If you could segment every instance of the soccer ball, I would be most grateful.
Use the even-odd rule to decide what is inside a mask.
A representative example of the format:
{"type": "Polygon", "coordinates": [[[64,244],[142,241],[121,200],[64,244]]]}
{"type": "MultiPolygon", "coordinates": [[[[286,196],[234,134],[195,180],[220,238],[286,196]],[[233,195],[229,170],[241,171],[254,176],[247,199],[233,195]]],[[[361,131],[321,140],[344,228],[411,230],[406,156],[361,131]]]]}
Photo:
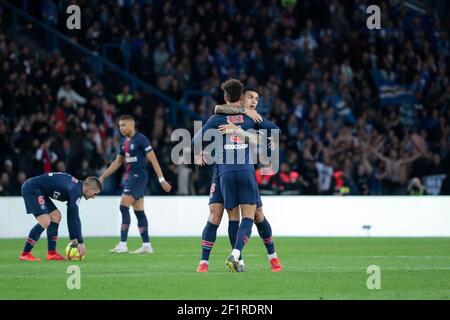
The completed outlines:
{"type": "Polygon", "coordinates": [[[77,243],[70,242],[67,246],[65,250],[66,255],[69,260],[81,260],[85,257],[83,256],[81,256],[79,252],[77,247],[77,243]]]}

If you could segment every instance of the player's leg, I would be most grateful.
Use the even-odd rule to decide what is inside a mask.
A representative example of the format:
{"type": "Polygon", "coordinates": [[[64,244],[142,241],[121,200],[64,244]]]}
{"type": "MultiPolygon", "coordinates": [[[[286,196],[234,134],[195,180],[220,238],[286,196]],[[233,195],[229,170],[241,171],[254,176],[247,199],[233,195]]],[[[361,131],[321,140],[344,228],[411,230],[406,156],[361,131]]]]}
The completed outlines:
{"type": "MultiPolygon", "coordinates": [[[[227,211],[229,219],[228,232],[229,239],[230,243],[232,249],[234,249],[236,242],[240,221],[240,211],[239,207],[235,208],[227,211]]],[[[244,260],[241,253],[239,259],[239,263],[241,271],[245,271],[245,265],[244,260]]]]}
{"type": "Polygon", "coordinates": [[[21,260],[34,261],[41,261],[41,259],[32,256],[31,252],[38,240],[39,240],[42,233],[50,224],[51,220],[48,214],[41,214],[36,216],[37,223],[30,231],[22,253],[19,259],[21,260]]]}
{"type": "Polygon", "coordinates": [[[48,212],[44,197],[40,190],[31,185],[29,181],[26,181],[23,185],[21,191],[24,201],[26,209],[27,214],[33,214],[38,222],[30,231],[23,250],[19,258],[20,260],[35,261],[41,261],[41,259],[34,257],[31,253],[33,248],[39,239],[43,231],[49,226],[51,221],[48,212]]]}
{"type": "Polygon", "coordinates": [[[210,213],[206,224],[203,230],[202,235],[202,239],[201,244],[202,248],[201,255],[201,259],[197,268],[197,272],[207,272],[208,270],[209,257],[216,240],[218,226],[220,225],[223,214],[224,209],[222,203],[217,202],[215,203],[210,203],[209,205],[210,213]]]}
{"type": "Polygon", "coordinates": [[[242,215],[242,219],[238,231],[235,246],[231,254],[226,261],[226,264],[230,272],[240,272],[239,258],[244,247],[250,237],[256,210],[257,194],[257,187],[255,178],[253,172],[244,172],[240,171],[222,175],[221,180],[221,187],[223,188],[224,206],[228,209],[233,209],[240,205],[242,215]]]}
{"type": "Polygon", "coordinates": [[[122,194],[121,198],[120,207],[120,211],[122,216],[121,231],[121,236],[119,244],[114,248],[109,252],[116,253],[125,253],[128,251],[127,244],[128,233],[131,217],[130,219],[130,214],[129,210],[130,206],[134,203],[135,199],[130,195],[126,194],[122,194]]]}
{"type": "Polygon", "coordinates": [[[255,220],[255,224],[257,228],[259,234],[266,248],[268,254],[268,258],[270,263],[272,272],[279,272],[282,270],[282,266],[276,254],[274,242],[272,236],[272,230],[270,224],[264,215],[262,207],[258,207],[256,210],[255,220]]]}
{"type": "Polygon", "coordinates": [[[58,230],[61,219],[61,213],[56,207],[50,199],[48,199],[48,205],[50,213],[49,215],[51,222],[47,229],[48,251],[47,256],[47,260],[65,260],[65,258],[56,251],[56,247],[58,235],[58,230]]]}
{"type": "Polygon", "coordinates": [[[150,253],[154,252],[150,242],[148,231],[148,221],[144,209],[144,197],[135,200],[132,206],[138,222],[138,226],[142,241],[142,247],[132,252],[133,254],[150,253]]]}
{"type": "Polygon", "coordinates": [[[216,239],[218,226],[220,225],[223,215],[224,208],[223,205],[223,199],[218,174],[214,171],[211,183],[209,199],[209,208],[210,212],[207,223],[204,228],[202,233],[201,250],[201,259],[199,263],[196,272],[208,272],[208,267],[209,257],[213,247],[216,239]]]}

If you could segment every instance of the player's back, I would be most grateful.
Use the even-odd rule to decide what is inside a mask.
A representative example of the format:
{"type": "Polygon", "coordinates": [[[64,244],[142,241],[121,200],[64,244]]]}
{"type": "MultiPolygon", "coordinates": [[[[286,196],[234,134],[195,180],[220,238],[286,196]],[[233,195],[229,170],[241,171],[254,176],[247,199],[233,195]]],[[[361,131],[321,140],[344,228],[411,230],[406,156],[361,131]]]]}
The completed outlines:
{"type": "Polygon", "coordinates": [[[81,196],[82,190],[82,182],[70,175],[66,173],[58,172],[54,172],[45,174],[28,179],[23,185],[28,184],[35,188],[39,189],[43,194],[56,200],[62,201],[66,201],[70,199],[71,194],[74,193],[81,196]]]}
{"type": "MultiPolygon", "coordinates": [[[[215,153],[211,155],[216,161],[217,167],[214,169],[218,170],[219,175],[229,171],[254,171],[254,162],[250,150],[250,145],[245,141],[236,135],[227,134],[222,136],[221,145],[216,144],[214,149],[215,153]]],[[[204,135],[206,130],[217,130],[220,125],[224,125],[231,122],[245,130],[247,130],[255,128],[255,124],[249,117],[242,115],[221,115],[217,114],[210,117],[210,118],[203,128],[205,132],[199,133],[204,135]]],[[[199,132],[193,140],[194,144],[198,137],[199,132]]]]}

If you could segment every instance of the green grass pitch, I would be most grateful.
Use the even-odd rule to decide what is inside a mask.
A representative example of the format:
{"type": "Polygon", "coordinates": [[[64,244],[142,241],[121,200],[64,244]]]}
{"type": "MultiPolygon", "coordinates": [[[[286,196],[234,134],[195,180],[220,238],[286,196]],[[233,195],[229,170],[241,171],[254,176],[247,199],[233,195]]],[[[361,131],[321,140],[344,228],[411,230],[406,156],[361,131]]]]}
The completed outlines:
{"type": "MultiPolygon", "coordinates": [[[[155,253],[151,255],[112,254],[108,252],[117,242],[116,238],[86,238],[87,256],[83,262],[55,261],[29,262],[18,261],[18,257],[25,239],[0,240],[0,299],[225,299],[427,299],[450,299],[450,238],[295,238],[275,237],[277,251],[284,268],[283,273],[270,273],[263,243],[255,235],[243,252],[247,270],[243,273],[230,273],[226,271],[224,263],[230,251],[228,239],[224,237],[218,238],[211,254],[209,274],[199,274],[195,272],[200,255],[200,238],[152,238],[155,253]],[[68,265],[79,265],[81,269],[81,290],[69,290],[66,285],[68,277],[67,270],[68,265]],[[366,285],[369,275],[366,268],[371,265],[378,265],[381,269],[381,289],[369,290],[366,285]]],[[[33,253],[38,257],[45,257],[47,239],[41,239],[33,253]]],[[[129,250],[138,248],[141,240],[134,238],[129,240],[129,250]]],[[[63,253],[67,239],[60,239],[58,250],[63,253]]]]}

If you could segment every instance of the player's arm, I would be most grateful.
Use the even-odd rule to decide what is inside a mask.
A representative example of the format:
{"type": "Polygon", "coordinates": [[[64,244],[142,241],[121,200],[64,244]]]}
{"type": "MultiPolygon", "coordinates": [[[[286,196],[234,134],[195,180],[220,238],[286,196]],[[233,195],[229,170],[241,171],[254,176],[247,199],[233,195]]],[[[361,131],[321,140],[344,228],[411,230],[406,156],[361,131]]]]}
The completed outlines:
{"type": "Polygon", "coordinates": [[[80,222],[78,203],[81,198],[72,197],[67,203],[67,219],[69,235],[71,241],[76,241],[78,244],[78,248],[80,255],[84,255],[85,253],[84,239],[83,238],[82,233],[81,220],[80,222]]]}
{"type": "Polygon", "coordinates": [[[172,188],[170,184],[166,181],[164,177],[158,160],[154,151],[152,149],[147,152],[146,156],[149,161],[152,165],[153,168],[155,172],[158,177],[159,182],[162,188],[165,192],[170,192],[171,188],[172,188]]]}
{"type": "Polygon", "coordinates": [[[222,135],[227,134],[234,134],[236,135],[245,141],[249,141],[250,145],[257,146],[259,142],[259,138],[258,134],[246,131],[239,126],[237,126],[233,123],[227,120],[228,124],[224,125],[220,125],[218,129],[219,131],[222,135]]]}
{"type": "Polygon", "coordinates": [[[115,159],[110,165],[105,172],[103,172],[99,179],[102,184],[106,178],[112,174],[120,168],[123,162],[124,156],[120,154],[118,154],[115,159]]]}
{"type": "Polygon", "coordinates": [[[203,136],[207,131],[211,129],[215,130],[218,128],[219,124],[218,119],[213,115],[214,116],[210,117],[200,130],[196,133],[191,141],[193,148],[195,160],[194,163],[199,165],[202,166],[206,164],[204,160],[203,143],[203,136]]]}
{"type": "Polygon", "coordinates": [[[215,106],[214,111],[214,113],[219,114],[242,114],[246,115],[251,118],[254,122],[259,123],[262,121],[262,118],[257,111],[249,108],[245,108],[241,106],[237,106],[232,104],[222,104],[224,105],[219,105],[215,106]]]}

